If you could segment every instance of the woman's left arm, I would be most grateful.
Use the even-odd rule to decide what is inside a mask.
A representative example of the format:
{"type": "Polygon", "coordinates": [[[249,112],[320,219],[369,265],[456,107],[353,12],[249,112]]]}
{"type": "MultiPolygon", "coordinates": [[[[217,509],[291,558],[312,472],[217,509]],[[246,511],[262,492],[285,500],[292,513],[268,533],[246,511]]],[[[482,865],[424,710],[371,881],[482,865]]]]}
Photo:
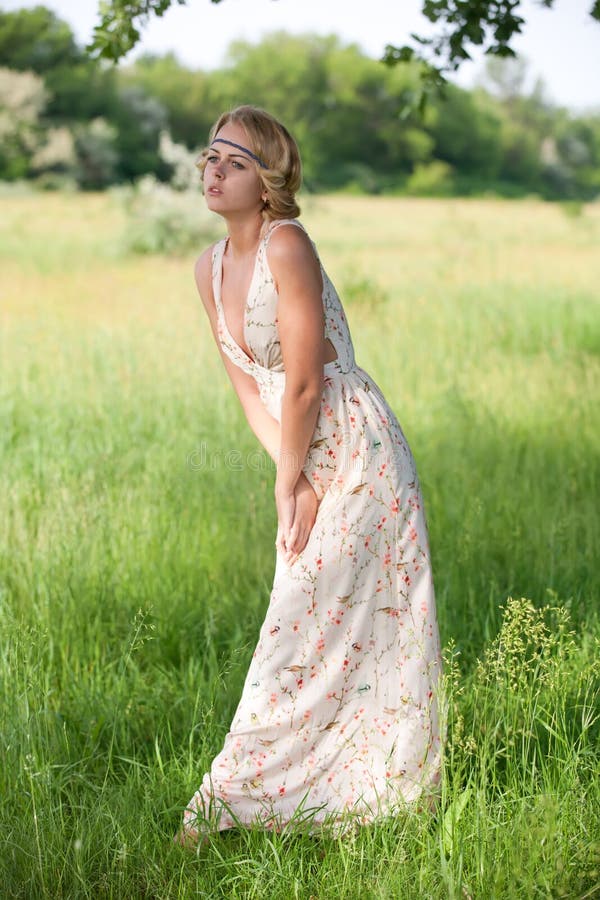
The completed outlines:
{"type": "Polygon", "coordinates": [[[294,492],[314,430],[322,396],[324,382],[323,371],[325,354],[324,317],[322,298],[323,287],[320,266],[308,236],[295,225],[282,225],[273,232],[267,248],[268,261],[278,294],[277,324],[286,378],[281,410],[281,438],[275,486],[275,492],[280,526],[284,532],[284,539],[288,538],[294,515],[294,492]]]}

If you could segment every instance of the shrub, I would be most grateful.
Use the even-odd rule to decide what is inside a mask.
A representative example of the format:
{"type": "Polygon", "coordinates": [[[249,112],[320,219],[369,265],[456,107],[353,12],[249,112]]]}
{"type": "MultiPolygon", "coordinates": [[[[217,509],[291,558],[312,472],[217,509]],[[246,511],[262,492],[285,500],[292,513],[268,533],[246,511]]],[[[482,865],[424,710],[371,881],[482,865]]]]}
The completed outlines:
{"type": "Polygon", "coordinates": [[[453,192],[453,166],[441,160],[434,160],[425,164],[420,163],[415,165],[413,172],[407,180],[406,189],[406,194],[425,196],[450,196],[453,192]]]}
{"type": "Polygon", "coordinates": [[[194,251],[218,235],[218,218],[206,209],[199,190],[176,191],[168,185],[161,183],[152,175],[142,176],[133,186],[111,188],[110,192],[116,200],[122,204],[127,214],[127,224],[122,240],[123,250],[133,253],[179,255],[194,251]]]}
{"type": "Polygon", "coordinates": [[[486,648],[465,688],[454,659],[447,660],[447,680],[450,685],[449,724],[447,756],[455,775],[462,770],[464,783],[477,783],[493,795],[543,786],[547,791],[558,788],[552,781],[557,771],[565,771],[575,760],[581,777],[595,765],[592,751],[600,739],[600,662],[597,643],[585,638],[579,643],[566,608],[545,606],[537,609],[530,600],[509,598],[505,606],[502,628],[486,648]]]}
{"type": "Polygon", "coordinates": [[[112,124],[100,117],[94,119],[89,123],[77,123],[74,136],[77,159],[76,174],[79,185],[85,189],[97,190],[105,188],[113,182],[118,162],[118,153],[116,148],[117,132],[112,124]]]}

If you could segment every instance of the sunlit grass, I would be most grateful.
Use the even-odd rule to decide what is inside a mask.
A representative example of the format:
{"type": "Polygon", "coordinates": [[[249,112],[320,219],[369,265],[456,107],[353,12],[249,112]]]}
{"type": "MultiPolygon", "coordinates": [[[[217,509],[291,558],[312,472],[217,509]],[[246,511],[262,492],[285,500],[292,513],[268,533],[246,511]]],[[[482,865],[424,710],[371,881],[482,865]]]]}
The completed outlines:
{"type": "Polygon", "coordinates": [[[0,804],[4,847],[0,860],[3,891],[14,897],[262,897],[266,898],[593,897],[600,889],[599,689],[598,650],[600,407],[600,210],[588,205],[578,219],[539,201],[306,198],[304,219],[346,303],[358,360],[384,389],[413,447],[424,486],[443,642],[447,648],[449,742],[440,816],[412,815],[360,833],[352,840],[241,832],[214,839],[196,860],[169,844],[184,806],[227,731],[267,603],[274,566],[273,465],[227,466],[226,450],[238,449],[245,461],[256,448],[221,366],[193,281],[193,259],[137,258],[121,253],[122,211],[104,195],[3,196],[0,217],[1,296],[0,565],[0,804]]]}

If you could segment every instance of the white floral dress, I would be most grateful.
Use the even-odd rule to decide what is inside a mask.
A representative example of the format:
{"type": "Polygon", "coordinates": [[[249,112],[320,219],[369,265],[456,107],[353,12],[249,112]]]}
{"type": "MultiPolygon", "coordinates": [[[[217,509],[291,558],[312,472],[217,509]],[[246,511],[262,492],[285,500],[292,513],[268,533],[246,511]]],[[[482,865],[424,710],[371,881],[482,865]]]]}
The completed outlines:
{"type": "MultiPolygon", "coordinates": [[[[309,829],[329,824],[342,831],[350,820],[364,824],[395,813],[405,805],[436,791],[441,762],[437,691],[440,672],[440,649],[425,516],[414,460],[399,424],[373,379],[355,361],[352,341],[340,299],[322,267],[325,335],[337,349],[337,359],[324,365],[325,383],[317,422],[303,469],[320,499],[317,516],[306,547],[292,566],[278,553],[270,601],[233,721],[224,743],[184,813],[184,826],[201,832],[251,824],[277,829],[303,819],[309,829]]],[[[277,330],[277,294],[267,260],[267,243],[276,226],[301,226],[297,220],[275,220],[259,244],[245,311],[244,337],[253,359],[234,341],[227,327],[221,301],[222,259],[227,239],[216,243],[213,253],[213,288],[223,349],[232,361],[256,380],[264,407],[279,421],[285,378],[277,330]]]]}

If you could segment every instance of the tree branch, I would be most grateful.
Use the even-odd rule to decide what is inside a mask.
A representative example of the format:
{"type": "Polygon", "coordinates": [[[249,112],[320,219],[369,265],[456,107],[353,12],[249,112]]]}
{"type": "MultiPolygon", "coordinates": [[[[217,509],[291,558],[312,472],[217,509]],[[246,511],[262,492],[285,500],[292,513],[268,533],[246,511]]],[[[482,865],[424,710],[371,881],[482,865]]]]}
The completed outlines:
{"type": "MultiPolygon", "coordinates": [[[[381,61],[390,66],[411,61],[420,63],[421,90],[415,94],[414,104],[423,114],[429,95],[434,94],[444,96],[447,82],[446,73],[456,70],[464,60],[470,59],[469,46],[483,46],[485,54],[503,57],[516,56],[510,43],[526,21],[517,13],[522,0],[423,0],[422,13],[431,22],[441,24],[441,32],[433,37],[424,37],[412,32],[410,36],[419,47],[408,45],[398,46],[387,44],[381,61]]],[[[100,23],[94,28],[92,41],[85,48],[92,57],[103,57],[116,62],[137,44],[140,38],[140,26],[144,26],[152,15],[161,16],[175,2],[184,5],[188,0],[102,0],[99,4],[100,23]]],[[[590,16],[600,22],[600,0],[591,0],[590,16]]],[[[551,9],[555,0],[539,0],[541,5],[551,9]]],[[[210,0],[216,4],[222,0],[210,0]]]]}

